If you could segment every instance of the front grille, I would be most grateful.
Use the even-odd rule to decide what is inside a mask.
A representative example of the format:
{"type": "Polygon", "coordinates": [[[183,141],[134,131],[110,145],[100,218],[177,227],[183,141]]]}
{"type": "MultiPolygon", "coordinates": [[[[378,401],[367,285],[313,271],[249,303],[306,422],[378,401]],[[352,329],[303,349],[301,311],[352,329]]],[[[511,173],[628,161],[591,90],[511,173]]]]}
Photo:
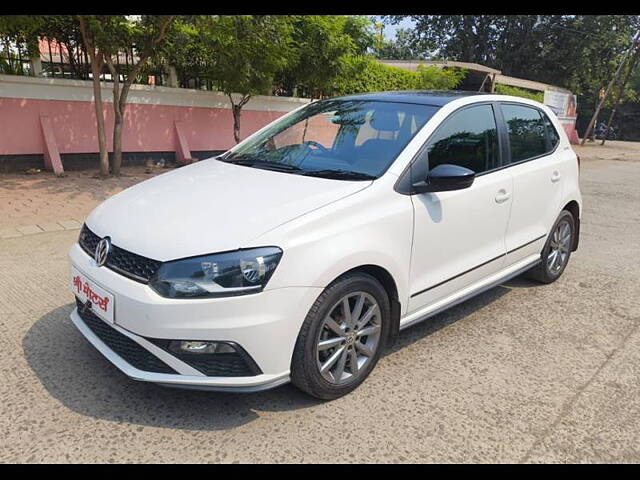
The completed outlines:
{"type": "MultiPolygon", "coordinates": [[[[147,283],[155,274],[160,267],[162,262],[141,256],[118,247],[112,244],[105,266],[110,269],[127,277],[142,283],[147,283]]],[[[82,228],[79,238],[79,243],[82,249],[89,255],[93,257],[100,238],[88,228],[85,223],[82,228]]]]}
{"type": "Polygon", "coordinates": [[[175,370],[166,364],[132,339],[114,329],[88,309],[84,311],[82,302],[76,296],[76,304],[78,308],[78,313],[81,319],[94,334],[113,351],[128,363],[139,370],[150,372],[160,373],[177,374],[175,370]]]}
{"type": "Polygon", "coordinates": [[[255,362],[243,348],[236,344],[232,344],[233,348],[237,351],[234,353],[195,354],[191,353],[178,353],[169,349],[169,344],[172,340],[145,338],[168,352],[168,353],[201,372],[207,376],[234,377],[253,376],[261,374],[262,372],[255,362]]]}

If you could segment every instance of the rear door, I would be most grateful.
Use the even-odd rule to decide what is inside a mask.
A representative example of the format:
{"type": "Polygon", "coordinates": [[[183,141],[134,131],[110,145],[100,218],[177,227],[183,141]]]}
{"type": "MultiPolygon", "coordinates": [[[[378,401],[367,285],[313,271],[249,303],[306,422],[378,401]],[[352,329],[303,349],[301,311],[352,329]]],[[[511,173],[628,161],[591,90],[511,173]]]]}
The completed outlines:
{"type": "Polygon", "coordinates": [[[557,151],[559,137],[553,126],[544,112],[538,108],[524,104],[501,102],[499,108],[499,114],[506,128],[507,138],[507,170],[511,173],[513,180],[513,198],[510,217],[505,239],[507,254],[505,267],[541,251],[549,231],[559,212],[562,195],[562,173],[560,155],[557,151]]]}

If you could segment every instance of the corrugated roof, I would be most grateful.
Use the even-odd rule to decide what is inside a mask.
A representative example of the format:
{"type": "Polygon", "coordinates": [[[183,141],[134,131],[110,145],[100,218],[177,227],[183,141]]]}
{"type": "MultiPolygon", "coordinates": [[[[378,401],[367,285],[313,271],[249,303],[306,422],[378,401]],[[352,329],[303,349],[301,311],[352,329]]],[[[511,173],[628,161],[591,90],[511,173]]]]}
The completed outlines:
{"type": "Polygon", "coordinates": [[[380,63],[408,70],[416,71],[419,65],[445,67],[455,67],[468,69],[493,74],[500,74],[502,71],[474,63],[453,61],[447,60],[428,61],[426,60],[379,60],[380,63]]]}

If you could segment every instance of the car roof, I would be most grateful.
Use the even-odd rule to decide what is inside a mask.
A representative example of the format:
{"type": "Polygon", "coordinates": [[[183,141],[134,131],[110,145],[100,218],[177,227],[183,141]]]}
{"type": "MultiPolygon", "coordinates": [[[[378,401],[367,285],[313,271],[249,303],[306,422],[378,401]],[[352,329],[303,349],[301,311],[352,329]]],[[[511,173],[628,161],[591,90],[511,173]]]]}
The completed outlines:
{"type": "Polygon", "coordinates": [[[331,98],[331,100],[348,100],[379,101],[409,103],[437,106],[440,107],[454,100],[464,97],[472,96],[491,95],[490,93],[485,92],[442,90],[418,90],[410,91],[407,90],[403,91],[391,91],[368,93],[349,95],[331,98]]]}

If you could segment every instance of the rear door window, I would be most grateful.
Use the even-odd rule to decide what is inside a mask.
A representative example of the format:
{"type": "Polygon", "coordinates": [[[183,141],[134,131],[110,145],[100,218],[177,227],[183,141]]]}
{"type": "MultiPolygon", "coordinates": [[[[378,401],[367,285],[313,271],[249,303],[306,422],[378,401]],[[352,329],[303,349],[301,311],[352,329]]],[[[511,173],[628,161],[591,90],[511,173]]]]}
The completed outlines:
{"type": "Polygon", "coordinates": [[[540,156],[549,152],[545,124],[538,109],[521,105],[506,104],[502,104],[501,109],[507,127],[511,156],[511,163],[518,162],[540,156]]]}
{"type": "Polygon", "coordinates": [[[544,112],[541,112],[544,124],[545,124],[548,143],[548,151],[554,150],[558,144],[560,139],[558,132],[549,118],[544,112]]]}

